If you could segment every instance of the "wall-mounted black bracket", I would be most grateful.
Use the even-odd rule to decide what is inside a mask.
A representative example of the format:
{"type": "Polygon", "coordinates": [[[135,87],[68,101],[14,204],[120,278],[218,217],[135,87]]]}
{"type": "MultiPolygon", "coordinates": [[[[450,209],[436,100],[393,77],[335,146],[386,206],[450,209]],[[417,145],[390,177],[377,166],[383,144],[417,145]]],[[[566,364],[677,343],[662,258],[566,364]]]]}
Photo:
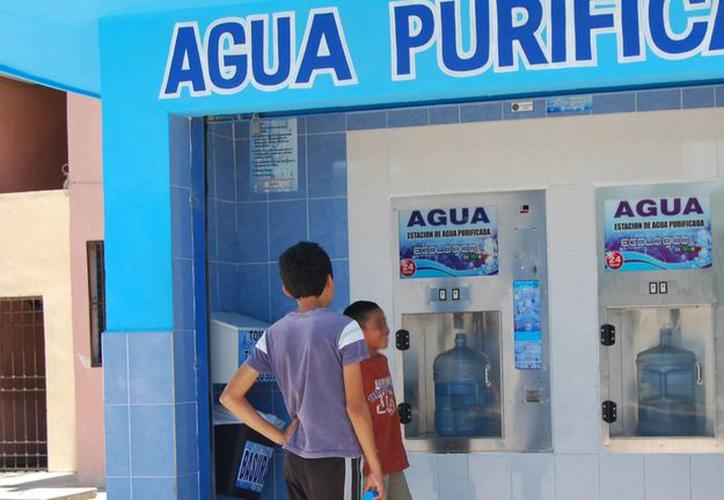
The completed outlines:
{"type": "Polygon", "coordinates": [[[601,326],[600,335],[600,341],[602,345],[607,346],[611,346],[615,344],[616,338],[616,327],[610,324],[605,324],[601,326]]]}
{"type": "Polygon", "coordinates": [[[410,346],[410,335],[408,330],[401,329],[396,332],[396,349],[403,351],[408,350],[410,346]]]}
{"type": "Polygon", "coordinates": [[[609,400],[602,403],[602,418],[604,422],[611,424],[617,421],[617,404],[614,402],[609,400]]]}
{"type": "Polygon", "coordinates": [[[403,402],[398,405],[398,409],[399,419],[402,425],[406,425],[411,423],[412,417],[412,412],[411,405],[403,402]]]}

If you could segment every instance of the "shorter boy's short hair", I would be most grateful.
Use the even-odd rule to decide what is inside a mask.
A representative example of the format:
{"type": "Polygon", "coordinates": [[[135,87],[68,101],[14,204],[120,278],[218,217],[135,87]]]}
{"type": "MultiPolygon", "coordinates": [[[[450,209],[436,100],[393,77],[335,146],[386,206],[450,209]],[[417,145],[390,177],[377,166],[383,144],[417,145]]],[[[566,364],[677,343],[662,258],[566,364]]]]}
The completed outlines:
{"type": "Polygon", "coordinates": [[[356,321],[362,326],[368,321],[371,313],[381,309],[379,305],[371,301],[359,300],[349,305],[344,311],[344,315],[348,316],[356,321]]]}
{"type": "Polygon", "coordinates": [[[320,296],[324,290],[328,276],[333,276],[331,261],[327,253],[317,243],[302,241],[284,251],[279,258],[279,266],[281,279],[287,291],[296,299],[303,297],[320,296]]]}

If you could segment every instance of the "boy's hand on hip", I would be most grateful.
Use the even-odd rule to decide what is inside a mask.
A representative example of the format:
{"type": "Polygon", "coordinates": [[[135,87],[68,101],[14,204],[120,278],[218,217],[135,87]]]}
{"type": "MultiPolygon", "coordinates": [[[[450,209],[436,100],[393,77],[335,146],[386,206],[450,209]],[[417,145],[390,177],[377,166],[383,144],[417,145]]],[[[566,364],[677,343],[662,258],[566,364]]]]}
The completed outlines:
{"type": "Polygon", "coordinates": [[[384,486],[381,470],[372,470],[368,476],[365,479],[364,491],[369,491],[367,490],[373,489],[377,491],[377,496],[375,500],[386,500],[387,496],[384,486]]]}
{"type": "Polygon", "coordinates": [[[294,418],[288,427],[284,430],[280,432],[279,437],[275,442],[280,445],[284,446],[295,432],[298,426],[299,422],[298,418],[294,418]]]}

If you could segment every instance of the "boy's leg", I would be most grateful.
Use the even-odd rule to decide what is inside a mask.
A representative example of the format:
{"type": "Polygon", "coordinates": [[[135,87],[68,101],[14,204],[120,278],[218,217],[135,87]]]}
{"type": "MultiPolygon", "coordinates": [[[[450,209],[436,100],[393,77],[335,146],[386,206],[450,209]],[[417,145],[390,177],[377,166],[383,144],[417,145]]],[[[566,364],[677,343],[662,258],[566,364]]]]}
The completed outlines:
{"type": "Polygon", "coordinates": [[[289,452],[285,452],[284,457],[284,473],[287,492],[289,500],[311,500],[304,492],[302,481],[304,474],[304,459],[289,452]]]}
{"type": "Polygon", "coordinates": [[[387,496],[388,500],[411,500],[411,496],[405,476],[404,472],[400,471],[385,477],[389,479],[388,480],[386,485],[387,489],[387,496]]]}

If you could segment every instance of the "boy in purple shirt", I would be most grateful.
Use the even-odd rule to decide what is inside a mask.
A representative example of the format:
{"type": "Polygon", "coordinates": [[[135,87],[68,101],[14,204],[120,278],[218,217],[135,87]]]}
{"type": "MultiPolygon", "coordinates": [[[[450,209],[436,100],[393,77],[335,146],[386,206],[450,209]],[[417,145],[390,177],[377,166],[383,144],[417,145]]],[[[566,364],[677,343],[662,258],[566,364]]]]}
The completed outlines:
{"type": "Polygon", "coordinates": [[[385,499],[380,462],[376,450],[371,421],[364,395],[360,362],[369,355],[361,328],[354,320],[329,310],[334,297],[334,285],[331,262],[325,251],[316,243],[300,242],[284,252],[278,259],[284,294],[297,299],[298,308],[267,328],[247,360],[232,378],[221,396],[221,402],[248,426],[285,447],[285,479],[290,500],[341,500],[359,498],[359,459],[363,452],[370,469],[364,489],[377,489],[379,498],[385,499]],[[244,396],[262,372],[274,374],[293,422],[282,432],[262,418],[244,396]]]}

